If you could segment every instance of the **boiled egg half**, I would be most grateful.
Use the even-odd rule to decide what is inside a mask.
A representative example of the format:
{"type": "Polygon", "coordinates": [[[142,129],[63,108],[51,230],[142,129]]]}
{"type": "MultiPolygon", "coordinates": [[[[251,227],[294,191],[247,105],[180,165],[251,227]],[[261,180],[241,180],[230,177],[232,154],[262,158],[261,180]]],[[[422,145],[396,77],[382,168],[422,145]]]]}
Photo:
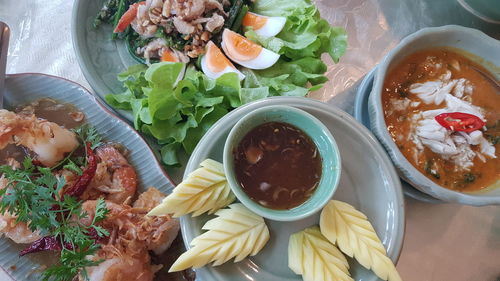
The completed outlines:
{"type": "Polygon", "coordinates": [[[210,78],[215,79],[226,73],[233,72],[238,74],[240,81],[246,77],[240,72],[236,68],[231,62],[213,42],[209,41],[206,48],[206,53],[201,59],[201,66],[203,73],[210,78]]]}
{"type": "Polygon", "coordinates": [[[242,25],[246,27],[250,27],[259,35],[265,37],[271,37],[277,35],[283,28],[286,22],[286,17],[271,17],[259,15],[251,12],[247,12],[243,19],[242,25]]]}
{"type": "Polygon", "coordinates": [[[226,28],[223,32],[221,45],[226,55],[233,61],[241,65],[250,69],[264,69],[268,68],[276,63],[280,56],[280,55],[269,50],[255,43],[241,35],[226,28]]]}

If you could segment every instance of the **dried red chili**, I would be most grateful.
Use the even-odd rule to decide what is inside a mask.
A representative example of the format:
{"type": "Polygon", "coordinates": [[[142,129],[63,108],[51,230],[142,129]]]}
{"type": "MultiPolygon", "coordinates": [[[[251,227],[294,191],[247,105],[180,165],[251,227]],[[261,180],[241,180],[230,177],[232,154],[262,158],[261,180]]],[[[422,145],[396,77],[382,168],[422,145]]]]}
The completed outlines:
{"type": "Polygon", "coordinates": [[[102,237],[100,236],[99,235],[94,227],[93,227],[88,230],[88,236],[93,239],[96,243],[100,244],[104,244],[108,239],[107,235],[102,237]]]}
{"type": "Polygon", "coordinates": [[[448,129],[454,131],[462,131],[468,133],[473,131],[478,130],[485,126],[485,122],[478,117],[474,115],[466,113],[458,112],[452,112],[450,113],[443,113],[436,116],[435,119],[439,124],[448,129]]]}
{"type": "Polygon", "coordinates": [[[90,183],[96,172],[97,166],[97,154],[96,156],[91,147],[91,143],[87,142],[86,145],[87,160],[88,164],[79,178],[65,193],[65,194],[70,196],[79,197],[83,194],[87,187],[90,183]]]}
{"type": "MultiPolygon", "coordinates": [[[[20,252],[20,256],[22,256],[33,253],[50,250],[55,251],[60,251],[62,250],[62,246],[60,241],[54,237],[52,236],[47,236],[39,239],[34,242],[29,246],[20,252]]],[[[73,249],[72,245],[68,243],[65,243],[64,247],[67,249],[73,249]]]]}

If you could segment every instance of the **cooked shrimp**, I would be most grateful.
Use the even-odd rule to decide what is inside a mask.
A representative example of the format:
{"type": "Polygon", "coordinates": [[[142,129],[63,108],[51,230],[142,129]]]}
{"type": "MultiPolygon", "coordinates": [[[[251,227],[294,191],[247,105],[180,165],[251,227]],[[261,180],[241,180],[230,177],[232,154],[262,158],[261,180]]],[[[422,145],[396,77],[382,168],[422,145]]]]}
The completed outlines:
{"type": "Polygon", "coordinates": [[[114,203],[122,204],[128,200],[132,199],[136,192],[137,188],[137,175],[134,169],[117,149],[111,145],[105,145],[96,149],[96,153],[100,160],[98,164],[96,173],[87,190],[82,197],[84,200],[91,199],[96,199],[103,196],[107,200],[114,203]]]}
{"type": "Polygon", "coordinates": [[[32,243],[41,238],[40,233],[31,231],[26,223],[20,222],[16,222],[16,216],[11,216],[8,212],[3,215],[0,215],[0,236],[4,235],[13,241],[18,244],[27,244],[32,243]]]}
{"type": "MultiPolygon", "coordinates": [[[[9,238],[16,243],[20,244],[24,244],[31,243],[37,240],[41,237],[38,232],[32,232],[29,228],[27,224],[22,222],[16,222],[17,217],[10,214],[7,212],[0,215],[0,236],[4,235],[9,238]]],[[[8,188],[8,181],[3,175],[0,179],[0,189],[8,188]]]]}
{"type": "MultiPolygon", "coordinates": [[[[148,250],[153,250],[155,254],[160,255],[168,249],[177,236],[180,228],[180,225],[177,219],[173,219],[170,215],[165,215],[161,216],[144,216],[144,222],[141,226],[142,230],[150,234],[151,238],[148,243],[148,250]]],[[[142,193],[134,203],[133,208],[137,209],[142,208],[147,213],[159,204],[166,196],[156,188],[150,187],[146,192],[142,193]]]]}
{"type": "Polygon", "coordinates": [[[43,119],[39,119],[32,115],[17,114],[6,110],[0,110],[0,149],[4,148],[9,144],[21,145],[33,151],[37,156],[37,160],[46,166],[52,166],[64,158],[65,154],[74,150],[78,145],[76,135],[72,132],[54,123],[43,119]]]}
{"type": "MultiPolygon", "coordinates": [[[[123,253],[118,252],[114,249],[108,250],[110,247],[105,247],[93,258],[94,260],[105,259],[105,261],[96,266],[87,268],[88,276],[88,281],[152,281],[155,273],[159,268],[150,264],[150,258],[148,252],[143,252],[142,255],[133,257],[123,253]]],[[[80,275],[78,280],[85,280],[80,275]]]]}
{"type": "MultiPolygon", "coordinates": [[[[106,206],[110,212],[105,220],[100,224],[110,232],[110,236],[106,244],[111,245],[130,254],[140,252],[143,250],[151,250],[158,254],[160,254],[170,247],[171,244],[178,234],[180,228],[178,220],[168,216],[163,216],[151,217],[146,215],[150,209],[142,207],[122,205],[117,204],[107,201],[106,206]]],[[[89,225],[93,219],[96,206],[96,201],[90,200],[83,203],[82,210],[87,213],[87,217],[80,222],[89,225]]],[[[156,189],[150,189],[145,193],[147,198],[156,193],[156,189]]]]}

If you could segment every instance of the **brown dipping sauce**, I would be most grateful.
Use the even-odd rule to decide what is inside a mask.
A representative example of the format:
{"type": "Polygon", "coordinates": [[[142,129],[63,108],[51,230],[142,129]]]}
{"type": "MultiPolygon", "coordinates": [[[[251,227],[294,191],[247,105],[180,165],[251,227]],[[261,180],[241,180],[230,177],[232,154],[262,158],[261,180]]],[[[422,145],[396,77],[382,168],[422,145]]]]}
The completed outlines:
{"type": "Polygon", "coordinates": [[[307,200],[312,194],[318,185],[321,177],[322,167],[321,157],[315,144],[303,131],[289,124],[280,122],[269,122],[258,126],[247,133],[233,153],[235,161],[235,170],[237,178],[242,188],[249,197],[264,207],[281,210],[294,208],[307,200]]]}

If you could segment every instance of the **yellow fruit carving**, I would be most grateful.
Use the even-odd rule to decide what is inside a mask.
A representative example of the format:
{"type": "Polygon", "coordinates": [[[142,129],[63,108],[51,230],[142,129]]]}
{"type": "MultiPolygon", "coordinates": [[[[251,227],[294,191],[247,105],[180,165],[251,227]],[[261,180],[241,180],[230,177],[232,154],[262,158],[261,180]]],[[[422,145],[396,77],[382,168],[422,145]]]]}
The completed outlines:
{"type": "Polygon", "coordinates": [[[331,243],[336,244],[343,253],[354,258],[364,267],[371,270],[380,278],[384,280],[395,281],[400,281],[402,280],[393,263],[387,256],[385,248],[378,237],[373,227],[365,215],[350,205],[341,201],[331,200],[324,208],[321,214],[320,221],[321,232],[331,243]]]}
{"type": "Polygon", "coordinates": [[[174,217],[179,217],[186,214],[192,213],[193,217],[200,215],[207,212],[211,214],[222,208],[230,204],[235,200],[235,196],[230,189],[225,176],[222,164],[208,158],[201,163],[201,167],[189,174],[187,178],[174,189],[172,193],[165,198],[162,203],[150,211],[148,215],[154,216],[170,214],[174,217]]]}
{"type": "Polygon", "coordinates": [[[201,267],[213,262],[213,266],[220,265],[235,257],[234,262],[238,262],[249,256],[254,256],[262,249],[269,239],[269,231],[263,218],[255,214],[239,203],[230,205],[228,209],[222,209],[216,212],[217,217],[207,222],[202,229],[209,230],[191,241],[191,248],[180,256],[172,266],[169,271],[171,272],[183,270],[190,267],[196,268],[201,267]]]}
{"type": "Polygon", "coordinates": [[[319,227],[313,226],[290,236],[288,251],[288,256],[289,268],[297,274],[301,274],[304,281],[353,281],[348,271],[349,266],[347,261],[343,254],[321,234],[319,227]]]}

